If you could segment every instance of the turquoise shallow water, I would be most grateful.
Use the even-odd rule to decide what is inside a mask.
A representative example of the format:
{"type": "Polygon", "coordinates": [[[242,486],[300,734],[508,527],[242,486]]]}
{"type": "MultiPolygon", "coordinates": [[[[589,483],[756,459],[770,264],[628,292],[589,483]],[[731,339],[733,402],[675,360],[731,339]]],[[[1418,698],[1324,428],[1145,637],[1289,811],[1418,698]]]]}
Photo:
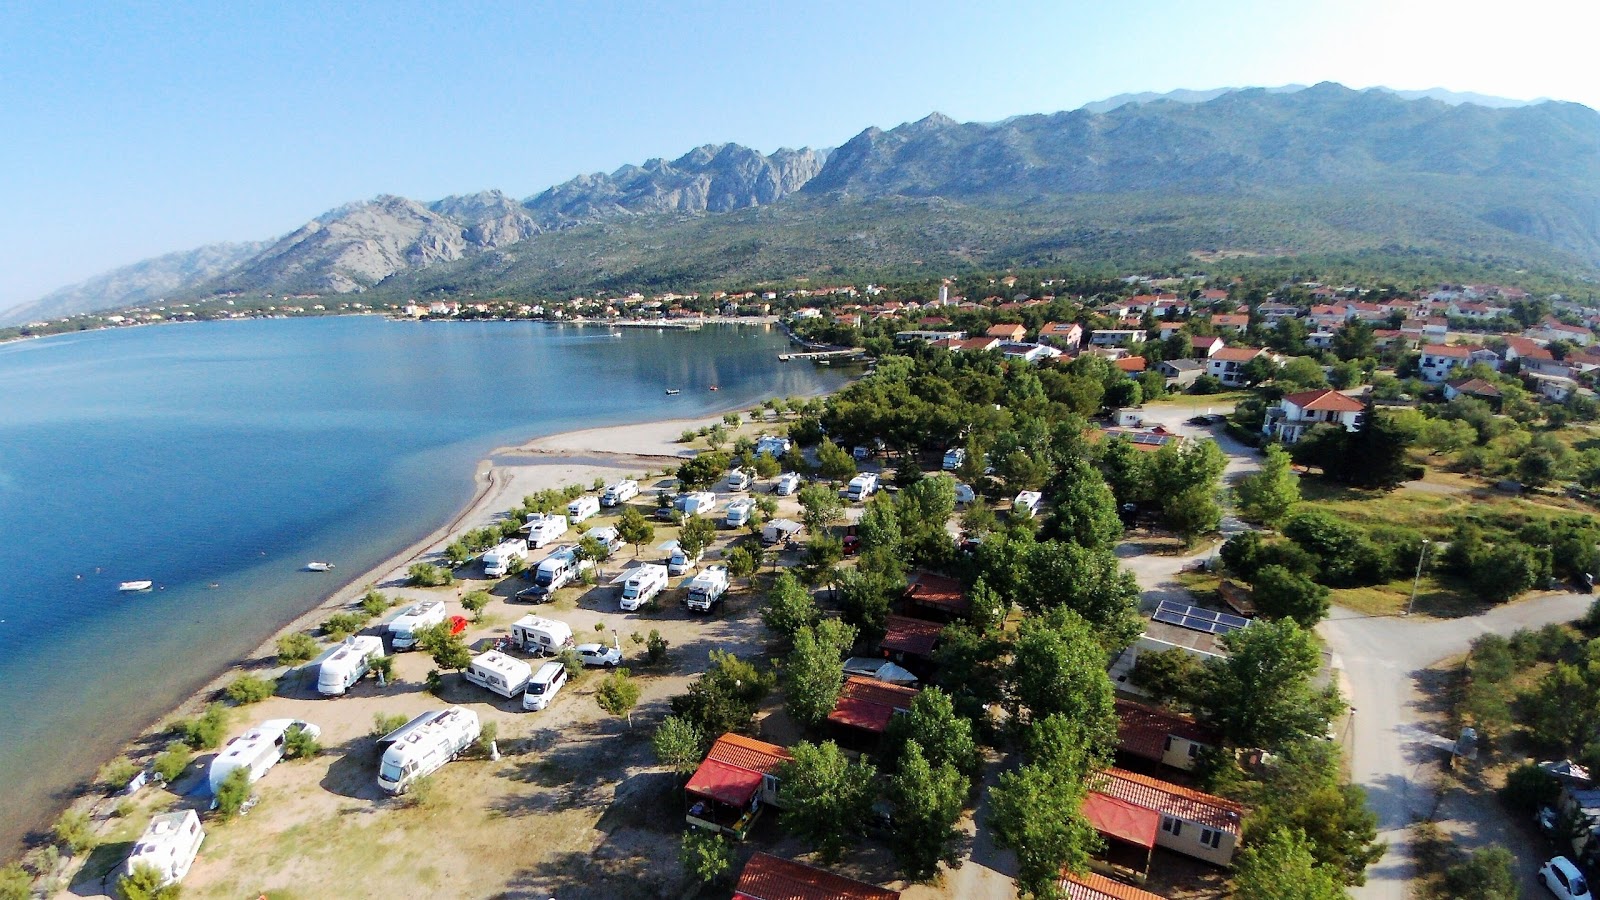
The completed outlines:
{"type": "Polygon", "coordinates": [[[0,346],[0,720],[0,843],[8,848],[121,743],[337,586],[338,581],[297,571],[309,559],[335,559],[340,573],[364,571],[446,522],[470,498],[473,464],[494,447],[575,428],[692,416],[753,405],[767,397],[828,391],[844,379],[832,370],[775,361],[786,342],[775,328],[710,327],[697,331],[622,329],[618,338],[601,329],[517,322],[417,323],[350,317],[209,323],[107,331],[0,346]],[[162,589],[139,595],[119,595],[118,581],[152,578],[162,589]]]}

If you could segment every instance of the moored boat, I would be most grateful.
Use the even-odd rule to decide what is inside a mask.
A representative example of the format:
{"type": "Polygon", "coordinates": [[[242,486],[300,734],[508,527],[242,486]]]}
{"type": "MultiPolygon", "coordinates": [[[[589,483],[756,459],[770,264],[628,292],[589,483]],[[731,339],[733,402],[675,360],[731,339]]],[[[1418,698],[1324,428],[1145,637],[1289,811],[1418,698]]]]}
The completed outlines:
{"type": "Polygon", "coordinates": [[[680,389],[666,389],[665,392],[666,395],[676,395],[681,393],[680,389]]]}
{"type": "Polygon", "coordinates": [[[325,572],[330,571],[335,568],[334,564],[327,562],[314,561],[306,564],[305,570],[312,572],[325,572]]]}
{"type": "Polygon", "coordinates": [[[118,590],[121,592],[143,592],[151,590],[154,583],[150,580],[134,580],[119,583],[118,590]]]}

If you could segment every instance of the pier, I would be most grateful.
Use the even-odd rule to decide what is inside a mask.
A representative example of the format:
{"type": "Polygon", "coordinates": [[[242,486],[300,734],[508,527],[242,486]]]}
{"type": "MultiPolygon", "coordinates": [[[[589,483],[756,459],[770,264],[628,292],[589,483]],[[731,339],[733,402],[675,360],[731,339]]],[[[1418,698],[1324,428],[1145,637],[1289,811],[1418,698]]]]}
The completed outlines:
{"type": "Polygon", "coordinates": [[[780,354],[778,358],[783,361],[810,359],[815,360],[827,360],[841,358],[855,358],[865,355],[866,351],[862,348],[844,348],[837,349],[780,354]]]}

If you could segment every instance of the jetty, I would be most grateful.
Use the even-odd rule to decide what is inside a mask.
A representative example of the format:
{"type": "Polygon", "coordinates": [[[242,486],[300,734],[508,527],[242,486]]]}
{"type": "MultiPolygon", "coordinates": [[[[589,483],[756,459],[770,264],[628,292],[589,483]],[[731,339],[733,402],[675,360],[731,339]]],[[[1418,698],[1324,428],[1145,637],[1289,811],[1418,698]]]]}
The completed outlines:
{"type": "Polygon", "coordinates": [[[855,358],[865,355],[866,351],[862,348],[844,348],[835,349],[779,354],[779,361],[785,361],[809,359],[814,360],[828,360],[840,358],[855,358]]]}

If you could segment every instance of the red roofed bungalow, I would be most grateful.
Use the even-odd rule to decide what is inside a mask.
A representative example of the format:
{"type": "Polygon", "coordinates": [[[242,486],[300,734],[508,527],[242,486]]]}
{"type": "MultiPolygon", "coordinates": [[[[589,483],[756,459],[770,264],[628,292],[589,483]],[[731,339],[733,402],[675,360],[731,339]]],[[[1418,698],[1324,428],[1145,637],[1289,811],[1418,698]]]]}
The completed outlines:
{"type": "Polygon", "coordinates": [[[899,662],[903,662],[908,655],[930,661],[944,625],[940,623],[906,616],[891,614],[885,618],[885,635],[879,646],[884,653],[899,662]]]}
{"type": "Polygon", "coordinates": [[[1146,367],[1146,358],[1142,356],[1132,356],[1119,359],[1113,361],[1113,365],[1121,371],[1130,375],[1136,375],[1145,371],[1146,367]]]}
{"type": "Polygon", "coordinates": [[[1115,881],[1093,872],[1089,872],[1082,875],[1064,873],[1060,886],[1067,900],[1164,900],[1160,896],[1141,889],[1115,881]]]}
{"type": "Polygon", "coordinates": [[[748,833],[765,805],[778,805],[778,770],[793,757],[782,747],[731,733],[719,737],[685,787],[689,808],[685,819],[692,826],[725,833],[742,840],[748,833]]]}
{"type": "Polygon", "coordinates": [[[1091,779],[1090,790],[1161,814],[1160,831],[1155,842],[1159,846],[1222,866],[1230,865],[1239,841],[1244,808],[1236,802],[1149,776],[1117,768],[1110,768],[1091,779]]]}
{"type": "Polygon", "coordinates": [[[828,721],[852,736],[876,738],[885,733],[891,720],[896,713],[908,711],[918,691],[914,688],[891,684],[860,676],[847,676],[833,710],[828,716],[828,721]]]}
{"type": "Polygon", "coordinates": [[[1156,707],[1117,698],[1115,707],[1119,722],[1118,732],[1120,752],[1186,770],[1193,768],[1202,750],[1217,747],[1220,742],[1213,730],[1199,724],[1193,718],[1156,707]]]}
{"type": "Polygon", "coordinates": [[[1010,323],[1002,323],[991,326],[986,332],[987,336],[1013,342],[1020,341],[1026,337],[1026,328],[1020,324],[1010,323]]]}
{"type": "Polygon", "coordinates": [[[1104,794],[1092,792],[1085,796],[1081,810],[1088,823],[1107,840],[1103,857],[1110,865],[1131,870],[1142,877],[1148,874],[1153,850],[1157,843],[1163,817],[1159,812],[1104,794]]]}
{"type": "Polygon", "coordinates": [[[857,881],[825,870],[758,852],[746,863],[731,900],[900,900],[900,892],[857,881]]]}
{"type": "Polygon", "coordinates": [[[959,579],[926,571],[921,569],[909,575],[905,599],[910,605],[931,610],[952,618],[965,618],[971,611],[971,601],[959,579]]]}

